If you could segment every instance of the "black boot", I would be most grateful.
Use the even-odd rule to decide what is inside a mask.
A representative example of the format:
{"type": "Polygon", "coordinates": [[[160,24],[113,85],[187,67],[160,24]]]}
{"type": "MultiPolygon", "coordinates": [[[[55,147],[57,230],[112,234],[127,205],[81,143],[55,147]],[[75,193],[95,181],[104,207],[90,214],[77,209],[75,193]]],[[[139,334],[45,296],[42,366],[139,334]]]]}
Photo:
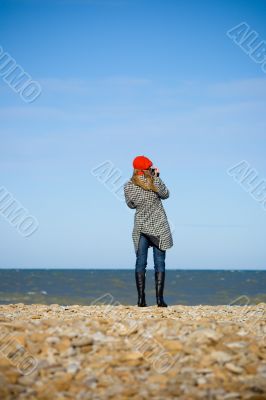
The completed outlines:
{"type": "Polygon", "coordinates": [[[164,288],[165,276],[165,272],[155,272],[155,279],[156,297],[158,307],[165,307],[169,306],[164,302],[163,296],[164,288]]]}
{"type": "Polygon", "coordinates": [[[141,307],[145,307],[147,306],[145,298],[145,282],[146,272],[136,272],[135,270],[135,275],[136,283],[138,294],[138,306],[141,307]]]}

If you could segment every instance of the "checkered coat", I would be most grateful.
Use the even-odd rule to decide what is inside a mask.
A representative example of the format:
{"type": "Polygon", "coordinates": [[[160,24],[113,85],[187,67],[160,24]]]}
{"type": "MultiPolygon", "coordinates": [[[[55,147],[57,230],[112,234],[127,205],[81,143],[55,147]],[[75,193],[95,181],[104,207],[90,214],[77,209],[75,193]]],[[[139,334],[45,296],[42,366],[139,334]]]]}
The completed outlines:
{"type": "MultiPolygon", "coordinates": [[[[154,183],[160,190],[156,193],[151,190],[146,190],[136,185],[130,180],[124,184],[124,191],[126,203],[129,208],[135,209],[134,226],[132,236],[136,255],[137,253],[138,245],[141,232],[152,236],[154,244],[157,240],[158,246],[161,250],[165,250],[173,246],[173,240],[170,228],[164,208],[161,200],[169,198],[169,190],[161,179],[160,177],[154,177],[154,183]]],[[[141,179],[146,179],[144,175],[140,175],[141,179]]]]}

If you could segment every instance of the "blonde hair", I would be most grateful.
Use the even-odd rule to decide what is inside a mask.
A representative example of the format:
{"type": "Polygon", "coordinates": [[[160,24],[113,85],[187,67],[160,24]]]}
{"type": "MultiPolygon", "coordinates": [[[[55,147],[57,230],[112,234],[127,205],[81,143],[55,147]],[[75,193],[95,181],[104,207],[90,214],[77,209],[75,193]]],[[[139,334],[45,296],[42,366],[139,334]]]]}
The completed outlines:
{"type": "Polygon", "coordinates": [[[147,170],[134,169],[133,174],[131,178],[131,180],[135,185],[139,186],[145,190],[150,190],[154,192],[158,192],[158,189],[156,185],[154,184],[153,177],[150,172],[151,171],[147,170]],[[140,171],[143,171],[145,179],[143,180],[140,175],[136,174],[140,171]]]}

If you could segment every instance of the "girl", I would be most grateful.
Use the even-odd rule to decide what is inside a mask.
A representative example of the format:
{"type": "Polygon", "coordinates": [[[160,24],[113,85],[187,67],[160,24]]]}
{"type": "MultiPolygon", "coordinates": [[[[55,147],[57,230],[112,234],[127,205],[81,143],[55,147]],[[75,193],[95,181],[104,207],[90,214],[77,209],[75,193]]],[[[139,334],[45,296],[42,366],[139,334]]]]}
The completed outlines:
{"type": "Polygon", "coordinates": [[[124,184],[124,191],[126,203],[131,209],[136,209],[134,220],[134,226],[132,235],[136,256],[135,273],[135,277],[138,294],[138,306],[143,307],[147,306],[145,298],[145,284],[148,248],[153,246],[153,251],[155,275],[155,284],[157,305],[160,307],[168,307],[163,298],[165,275],[165,263],[166,249],[173,247],[173,240],[166,214],[163,206],[161,200],[169,198],[169,191],[163,182],[159,177],[159,168],[150,168],[154,165],[151,160],[144,156],[137,156],[133,161],[133,174],[130,180],[124,184]]]}

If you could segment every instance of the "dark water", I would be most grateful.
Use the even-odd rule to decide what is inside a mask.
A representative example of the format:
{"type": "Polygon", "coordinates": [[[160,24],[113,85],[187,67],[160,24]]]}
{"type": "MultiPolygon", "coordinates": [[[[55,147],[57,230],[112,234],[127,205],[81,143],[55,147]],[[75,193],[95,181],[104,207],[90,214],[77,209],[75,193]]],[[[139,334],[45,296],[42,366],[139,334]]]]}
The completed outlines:
{"type": "MultiPolygon", "coordinates": [[[[94,302],[101,304],[113,304],[136,305],[137,295],[135,283],[134,270],[72,270],[36,270],[0,269],[0,304],[21,303],[30,304],[35,303],[50,304],[57,303],[63,305],[79,304],[88,305],[94,302]]],[[[261,302],[266,302],[266,271],[220,270],[166,270],[165,299],[169,305],[205,305],[233,304],[246,305],[257,304],[261,302]]],[[[147,305],[155,305],[154,270],[147,270],[146,288],[147,305]]]]}

